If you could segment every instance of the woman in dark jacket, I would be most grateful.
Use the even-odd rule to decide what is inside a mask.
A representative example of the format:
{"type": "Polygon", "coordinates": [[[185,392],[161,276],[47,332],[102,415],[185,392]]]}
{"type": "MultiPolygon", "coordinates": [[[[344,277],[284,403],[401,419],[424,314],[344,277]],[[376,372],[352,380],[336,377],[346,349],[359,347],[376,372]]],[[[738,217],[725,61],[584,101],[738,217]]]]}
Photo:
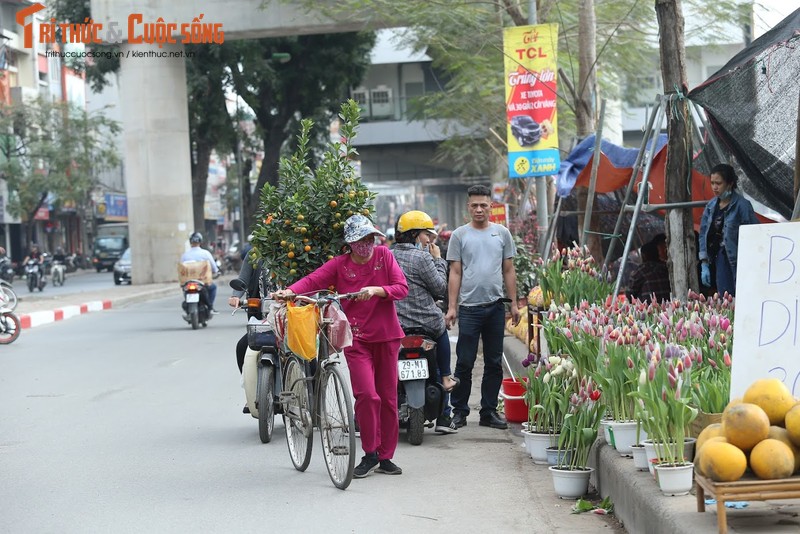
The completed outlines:
{"type": "Polygon", "coordinates": [[[715,287],[719,294],[728,293],[735,297],[737,256],[740,225],[759,224],[750,202],[736,191],[738,179],[733,168],[727,164],[719,164],[712,168],[710,175],[711,188],[715,196],[706,206],[702,215],[699,235],[701,270],[701,281],[704,286],[715,287]]]}

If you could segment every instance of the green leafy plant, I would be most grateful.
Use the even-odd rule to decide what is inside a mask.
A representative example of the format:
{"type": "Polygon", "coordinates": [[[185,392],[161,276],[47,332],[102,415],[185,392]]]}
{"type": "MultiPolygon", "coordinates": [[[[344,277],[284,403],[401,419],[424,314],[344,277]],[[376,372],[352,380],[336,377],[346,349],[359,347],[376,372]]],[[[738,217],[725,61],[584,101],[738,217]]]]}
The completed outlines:
{"type": "Polygon", "coordinates": [[[606,406],[601,401],[601,392],[590,379],[581,381],[577,392],[572,394],[570,400],[569,413],[565,416],[559,440],[559,449],[572,451],[572,455],[567,455],[559,461],[558,468],[563,469],[578,470],[587,468],[590,451],[597,437],[600,422],[606,410],[606,406]]]}
{"type": "Polygon", "coordinates": [[[640,401],[637,406],[637,417],[641,422],[642,427],[653,441],[656,449],[656,454],[661,461],[670,464],[680,464],[686,460],[683,456],[684,442],[689,424],[696,418],[698,410],[691,405],[691,363],[681,346],[669,345],[662,356],[658,347],[649,356],[649,363],[646,371],[642,370],[639,380],[639,388],[631,395],[640,401]]]}
{"type": "Polygon", "coordinates": [[[288,285],[311,272],[343,251],[345,244],[343,237],[344,221],[356,212],[368,216],[373,212],[372,203],[376,195],[367,189],[356,174],[352,162],[358,154],[352,144],[359,118],[358,106],[352,99],[342,105],[340,114],[342,142],[331,142],[316,170],[311,169],[309,143],[312,121],[303,119],[296,152],[290,157],[281,159],[278,186],[266,185],[262,189],[258,220],[253,229],[251,261],[263,260],[274,282],[280,287],[288,285]]]}

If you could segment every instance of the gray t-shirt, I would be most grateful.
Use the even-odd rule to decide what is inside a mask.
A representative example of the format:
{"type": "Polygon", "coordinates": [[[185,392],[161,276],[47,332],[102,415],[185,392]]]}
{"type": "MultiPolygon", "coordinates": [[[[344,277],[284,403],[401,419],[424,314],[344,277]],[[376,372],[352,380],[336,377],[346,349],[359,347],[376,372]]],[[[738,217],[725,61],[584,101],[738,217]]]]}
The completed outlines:
{"type": "Polygon", "coordinates": [[[517,254],[511,234],[506,227],[492,222],[486,229],[476,229],[469,224],[459,227],[452,233],[447,250],[447,261],[461,261],[462,271],[462,278],[458,305],[473,306],[488,304],[504,297],[503,288],[503,273],[502,264],[504,259],[511,258],[517,254]]]}

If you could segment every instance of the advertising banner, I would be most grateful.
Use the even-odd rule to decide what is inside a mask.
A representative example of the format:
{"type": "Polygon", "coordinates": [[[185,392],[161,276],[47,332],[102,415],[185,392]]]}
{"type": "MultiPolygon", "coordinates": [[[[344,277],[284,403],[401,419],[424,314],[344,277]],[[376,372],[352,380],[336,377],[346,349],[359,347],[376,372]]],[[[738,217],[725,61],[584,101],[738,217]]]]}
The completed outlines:
{"type": "Polygon", "coordinates": [[[504,29],[504,61],[509,177],[516,178],[553,175],[558,172],[560,165],[557,130],[557,62],[558,24],[546,24],[531,26],[512,27],[504,29]]]}

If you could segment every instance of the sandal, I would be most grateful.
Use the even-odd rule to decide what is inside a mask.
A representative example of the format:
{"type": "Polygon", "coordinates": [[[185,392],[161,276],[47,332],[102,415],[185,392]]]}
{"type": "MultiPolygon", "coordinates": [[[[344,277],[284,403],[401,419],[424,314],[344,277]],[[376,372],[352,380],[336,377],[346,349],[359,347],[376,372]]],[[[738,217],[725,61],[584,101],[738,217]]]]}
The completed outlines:
{"type": "Polygon", "coordinates": [[[443,377],[442,382],[445,392],[449,393],[453,391],[457,387],[460,385],[460,379],[451,375],[443,377]],[[443,385],[448,378],[452,384],[449,388],[443,385]]]}

